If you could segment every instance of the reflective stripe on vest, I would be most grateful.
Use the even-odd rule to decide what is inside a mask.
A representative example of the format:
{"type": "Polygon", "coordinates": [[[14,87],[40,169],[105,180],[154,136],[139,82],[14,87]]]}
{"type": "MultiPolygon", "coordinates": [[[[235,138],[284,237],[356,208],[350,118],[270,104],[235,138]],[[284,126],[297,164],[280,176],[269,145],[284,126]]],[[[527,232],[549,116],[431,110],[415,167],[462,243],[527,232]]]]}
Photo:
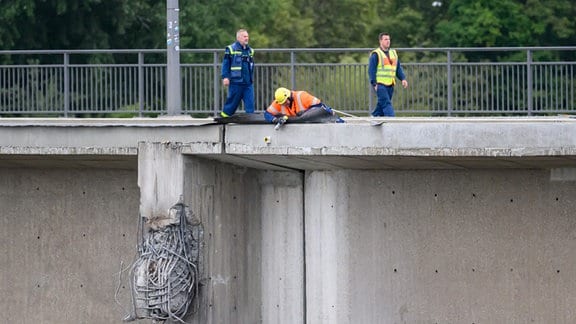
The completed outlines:
{"type": "Polygon", "coordinates": [[[376,82],[381,84],[388,85],[393,85],[395,84],[397,64],[397,54],[395,50],[389,50],[389,58],[380,47],[371,52],[371,56],[375,52],[378,56],[378,64],[376,74],[376,82]]]}
{"type": "Polygon", "coordinates": [[[319,104],[320,102],[319,98],[314,97],[310,103],[303,103],[302,98],[303,92],[299,91],[296,92],[296,113],[300,111],[303,111],[307,109],[316,104],[319,104]]]}
{"type": "Polygon", "coordinates": [[[278,104],[275,102],[274,102],[266,109],[268,110],[266,111],[275,116],[281,113],[281,112],[277,107],[278,104]]]}
{"type": "MultiPolygon", "coordinates": [[[[230,54],[235,55],[240,55],[242,54],[242,50],[236,51],[233,49],[232,45],[229,45],[228,48],[230,52],[230,54]]],[[[248,54],[252,57],[254,54],[254,49],[250,48],[250,54],[248,54]]]]}
{"type": "Polygon", "coordinates": [[[315,105],[321,103],[320,99],[313,96],[302,91],[290,91],[293,98],[290,106],[286,105],[287,104],[280,105],[274,101],[272,103],[267,109],[268,112],[275,116],[280,114],[293,117],[297,115],[298,112],[306,110],[315,105]]]}
{"type": "MultiPolygon", "coordinates": [[[[238,50],[238,51],[234,50],[233,46],[229,44],[228,48],[230,53],[233,57],[231,63],[230,70],[233,71],[241,71],[242,67],[242,60],[236,60],[233,56],[241,56],[242,54],[242,50],[238,50]]],[[[241,78],[241,74],[237,73],[233,73],[232,78],[241,78]]],[[[250,57],[253,57],[254,53],[254,49],[250,48],[250,57]]]]}

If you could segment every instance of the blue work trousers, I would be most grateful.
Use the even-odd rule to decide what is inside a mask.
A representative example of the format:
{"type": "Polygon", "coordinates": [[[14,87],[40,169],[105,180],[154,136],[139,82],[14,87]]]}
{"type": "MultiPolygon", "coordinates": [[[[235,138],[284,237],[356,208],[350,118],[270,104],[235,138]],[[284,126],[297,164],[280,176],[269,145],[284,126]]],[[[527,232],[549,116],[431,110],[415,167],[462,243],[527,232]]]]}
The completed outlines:
{"type": "Polygon", "coordinates": [[[231,116],[235,113],[239,105],[241,100],[244,102],[244,108],[246,113],[254,113],[254,89],[253,84],[247,85],[230,84],[229,86],[228,93],[225,104],[224,103],[223,111],[226,115],[231,116]]]}
{"type": "Polygon", "coordinates": [[[394,86],[386,86],[378,83],[376,92],[377,96],[377,104],[373,112],[372,111],[372,116],[376,117],[385,116],[391,117],[396,116],[392,104],[392,99],[394,91],[394,86]]]}

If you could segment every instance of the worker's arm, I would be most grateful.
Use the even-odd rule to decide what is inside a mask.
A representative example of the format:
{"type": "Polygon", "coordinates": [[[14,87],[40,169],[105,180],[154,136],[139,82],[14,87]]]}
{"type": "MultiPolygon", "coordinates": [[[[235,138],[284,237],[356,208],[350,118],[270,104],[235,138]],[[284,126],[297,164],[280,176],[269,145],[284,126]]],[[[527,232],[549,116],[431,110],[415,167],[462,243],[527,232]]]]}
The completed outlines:
{"type": "Polygon", "coordinates": [[[403,87],[407,89],[408,85],[405,74],[402,67],[400,63],[400,62],[399,58],[397,62],[396,76],[399,80],[400,78],[403,87]]]}
{"type": "Polygon", "coordinates": [[[274,124],[278,122],[278,119],[276,118],[282,118],[283,116],[282,114],[274,115],[267,111],[265,111],[264,114],[265,120],[271,123],[275,123],[274,124]]]}
{"type": "Polygon", "coordinates": [[[369,61],[368,72],[370,84],[371,84],[373,88],[376,84],[376,76],[378,61],[378,54],[374,53],[370,55],[369,61]]]}
{"type": "Polygon", "coordinates": [[[230,50],[229,47],[225,47],[225,52],[222,63],[222,67],[221,76],[222,80],[227,80],[225,85],[227,85],[230,77],[231,56],[230,50]]]}

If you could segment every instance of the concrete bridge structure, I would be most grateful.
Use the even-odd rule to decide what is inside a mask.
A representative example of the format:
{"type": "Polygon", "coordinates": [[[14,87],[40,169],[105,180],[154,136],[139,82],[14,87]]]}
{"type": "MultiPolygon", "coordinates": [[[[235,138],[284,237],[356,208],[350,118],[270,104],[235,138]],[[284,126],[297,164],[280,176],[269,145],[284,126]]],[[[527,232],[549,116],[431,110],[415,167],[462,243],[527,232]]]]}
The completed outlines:
{"type": "Polygon", "coordinates": [[[349,118],[345,124],[290,124],[277,131],[270,125],[205,125],[208,120],[174,117],[151,119],[0,119],[0,244],[0,292],[4,323],[120,323],[131,310],[128,270],[136,255],[139,218],[165,214],[180,198],[201,221],[204,230],[199,293],[186,323],[327,323],[576,323],[576,119],[565,117],[482,118],[393,118],[376,127],[367,119],[349,118]]]}

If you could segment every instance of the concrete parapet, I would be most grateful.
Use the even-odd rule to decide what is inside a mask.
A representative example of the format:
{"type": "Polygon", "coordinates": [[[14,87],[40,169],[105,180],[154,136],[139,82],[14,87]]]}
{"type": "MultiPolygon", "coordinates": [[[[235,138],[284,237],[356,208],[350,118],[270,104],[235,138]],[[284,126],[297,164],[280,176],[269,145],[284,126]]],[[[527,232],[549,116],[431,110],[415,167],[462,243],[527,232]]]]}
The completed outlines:
{"type": "Polygon", "coordinates": [[[287,125],[278,131],[267,125],[246,128],[242,125],[227,125],[224,151],[228,154],[280,166],[299,169],[344,169],[455,168],[476,168],[509,167],[513,168],[570,166],[576,164],[576,118],[540,118],[490,118],[476,119],[472,118],[434,119],[389,118],[382,126],[370,126],[369,121],[348,119],[349,123],[320,125],[310,124],[287,125]]]}

